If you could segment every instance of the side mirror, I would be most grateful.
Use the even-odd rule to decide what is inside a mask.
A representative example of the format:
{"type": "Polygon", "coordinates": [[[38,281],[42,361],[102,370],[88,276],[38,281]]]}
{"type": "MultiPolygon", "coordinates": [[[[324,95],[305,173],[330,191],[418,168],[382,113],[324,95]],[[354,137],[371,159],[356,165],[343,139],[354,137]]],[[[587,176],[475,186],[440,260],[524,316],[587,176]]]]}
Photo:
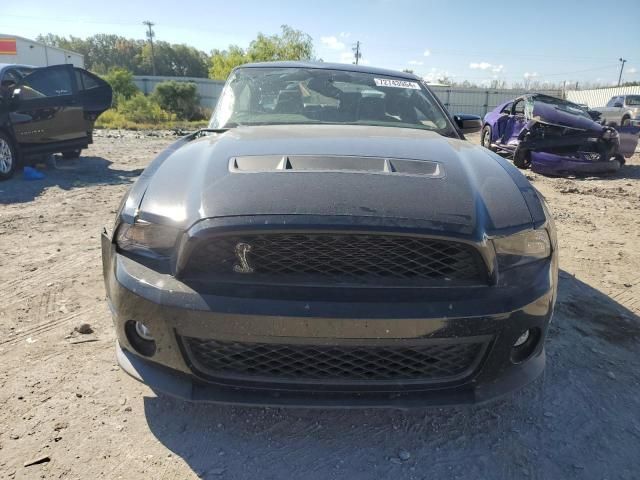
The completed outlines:
{"type": "Polygon", "coordinates": [[[622,108],[623,106],[623,104],[619,102],[615,102],[617,103],[614,103],[614,107],[617,108],[622,108]]]}
{"type": "Polygon", "coordinates": [[[458,127],[462,132],[463,134],[474,133],[479,132],[482,128],[482,121],[480,117],[475,115],[463,114],[458,114],[453,117],[458,127]]]}

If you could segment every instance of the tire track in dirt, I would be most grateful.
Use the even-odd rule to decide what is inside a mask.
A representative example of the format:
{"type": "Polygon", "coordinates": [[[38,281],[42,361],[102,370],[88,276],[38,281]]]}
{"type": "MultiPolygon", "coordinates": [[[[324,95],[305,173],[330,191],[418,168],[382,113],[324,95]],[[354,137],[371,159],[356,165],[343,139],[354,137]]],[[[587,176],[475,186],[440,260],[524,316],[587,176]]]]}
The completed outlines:
{"type": "Polygon", "coordinates": [[[636,314],[640,314],[640,277],[637,277],[630,282],[622,289],[617,290],[617,292],[607,292],[612,300],[614,300],[618,303],[632,312],[636,314]]]}
{"type": "Polygon", "coordinates": [[[53,321],[46,321],[26,329],[11,337],[11,338],[0,340],[0,346],[6,345],[11,347],[30,337],[38,336],[65,324],[79,317],[98,311],[98,306],[96,306],[85,308],[53,321]]]}
{"type": "Polygon", "coordinates": [[[29,287],[33,286],[40,288],[48,283],[52,283],[58,280],[65,280],[73,278],[78,278],[80,273],[86,272],[91,261],[95,261],[95,267],[98,267],[99,256],[92,251],[89,252],[73,258],[73,262],[68,263],[61,269],[59,263],[53,263],[45,265],[34,271],[0,284],[0,291],[6,291],[13,292],[3,297],[1,307],[6,309],[18,302],[25,300],[29,287]]]}

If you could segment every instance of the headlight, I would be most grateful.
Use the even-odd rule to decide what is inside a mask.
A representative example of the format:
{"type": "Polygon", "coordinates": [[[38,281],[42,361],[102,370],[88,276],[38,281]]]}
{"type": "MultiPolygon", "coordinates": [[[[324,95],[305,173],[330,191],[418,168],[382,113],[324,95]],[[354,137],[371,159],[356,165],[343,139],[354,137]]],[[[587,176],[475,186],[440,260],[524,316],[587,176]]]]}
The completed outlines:
{"type": "Polygon", "coordinates": [[[543,228],[525,231],[510,236],[495,238],[493,240],[495,250],[498,257],[498,263],[501,268],[506,268],[549,257],[551,254],[551,244],[548,232],[543,228]]]}
{"type": "Polygon", "coordinates": [[[116,244],[122,250],[154,258],[165,258],[170,256],[174,247],[180,231],[175,228],[167,226],[155,224],[143,221],[137,221],[133,224],[121,223],[117,231],[116,244]]]}

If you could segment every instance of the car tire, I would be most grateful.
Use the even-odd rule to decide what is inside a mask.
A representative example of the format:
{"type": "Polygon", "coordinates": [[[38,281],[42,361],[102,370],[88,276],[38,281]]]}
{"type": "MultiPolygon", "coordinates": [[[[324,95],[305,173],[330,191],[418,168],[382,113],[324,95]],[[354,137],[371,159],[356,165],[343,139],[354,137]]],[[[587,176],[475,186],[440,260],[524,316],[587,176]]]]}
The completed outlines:
{"type": "Polygon", "coordinates": [[[0,180],[6,180],[12,177],[18,165],[18,156],[16,148],[15,149],[12,139],[6,134],[0,131],[0,180]]]}
{"type": "Polygon", "coordinates": [[[74,150],[62,151],[62,156],[63,158],[68,160],[73,159],[77,159],[80,155],[82,151],[81,149],[76,149],[74,150]]]}
{"type": "Polygon", "coordinates": [[[513,158],[513,162],[515,166],[521,169],[525,169],[529,167],[531,163],[531,155],[530,151],[521,149],[519,147],[515,150],[513,158]]]}
{"type": "Polygon", "coordinates": [[[481,135],[481,145],[486,148],[494,152],[497,150],[491,146],[491,138],[492,130],[490,126],[489,125],[485,125],[482,130],[481,135]]]}
{"type": "Polygon", "coordinates": [[[621,126],[630,126],[631,121],[630,117],[626,116],[624,117],[623,117],[621,122],[621,126]]]}

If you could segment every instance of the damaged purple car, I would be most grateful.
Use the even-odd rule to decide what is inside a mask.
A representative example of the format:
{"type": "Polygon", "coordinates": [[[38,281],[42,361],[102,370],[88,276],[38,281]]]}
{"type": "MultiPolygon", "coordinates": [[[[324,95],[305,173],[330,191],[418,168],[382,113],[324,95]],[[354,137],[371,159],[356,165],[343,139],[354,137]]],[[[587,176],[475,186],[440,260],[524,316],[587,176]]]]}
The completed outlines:
{"type": "Polygon", "coordinates": [[[557,98],[540,94],[528,94],[499,105],[485,116],[481,139],[482,145],[490,150],[512,156],[514,164],[520,168],[530,168],[539,173],[557,175],[568,173],[604,173],[617,171],[634,152],[638,142],[639,129],[635,127],[623,127],[618,130],[595,122],[586,110],[579,105],[557,98]]]}

